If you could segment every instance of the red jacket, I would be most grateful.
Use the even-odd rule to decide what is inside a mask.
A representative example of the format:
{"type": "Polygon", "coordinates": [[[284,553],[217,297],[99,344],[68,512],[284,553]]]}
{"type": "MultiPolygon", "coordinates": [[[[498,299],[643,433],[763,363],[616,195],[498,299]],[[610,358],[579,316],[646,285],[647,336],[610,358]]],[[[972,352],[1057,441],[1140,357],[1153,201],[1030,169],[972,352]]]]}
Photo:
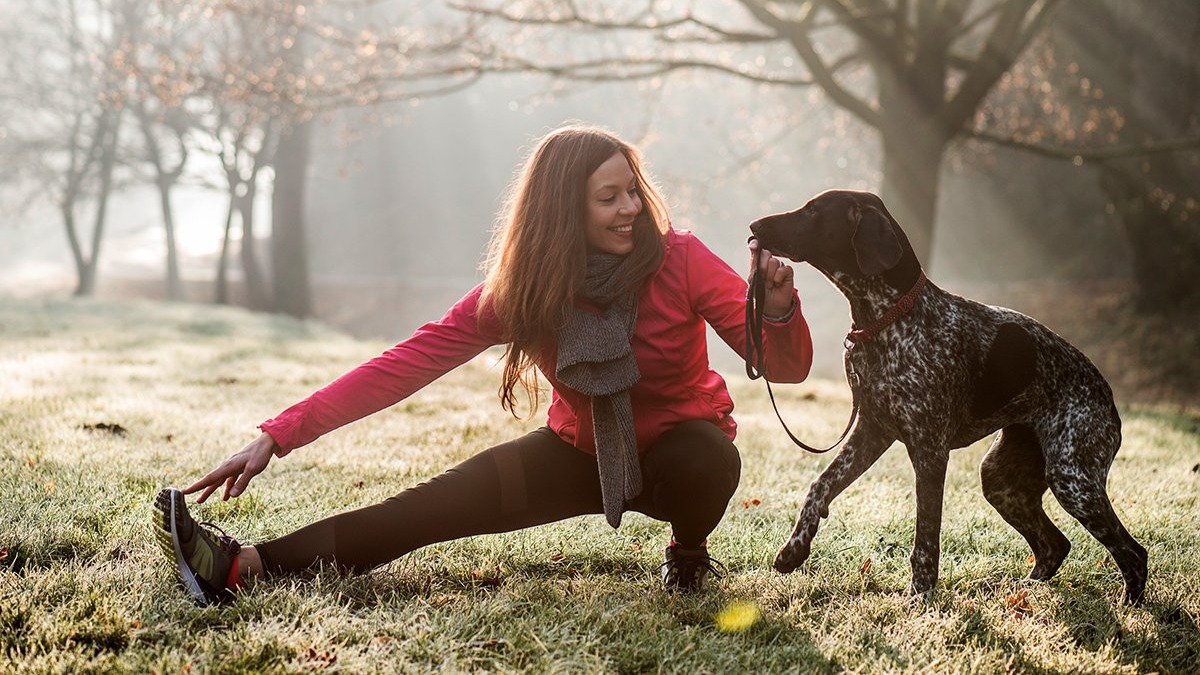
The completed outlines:
{"type": "MultiPolygon", "coordinates": [[[[734,439],[737,426],[731,415],[734,406],[723,378],[709,367],[705,323],[709,323],[726,343],[744,357],[746,281],[688,231],[668,231],[665,254],[660,268],[641,289],[632,346],[642,377],[630,390],[636,437],[642,452],[666,430],[686,420],[710,420],[734,439]]],[[[478,312],[482,283],[460,300],[440,320],[422,326],[412,336],[356,368],[259,426],[279,444],[281,457],[328,432],[401,401],[434,380],[501,341],[498,319],[490,312],[478,312]]],[[[782,323],[765,322],[764,340],[768,374],[772,382],[800,382],[807,376],[813,359],[810,332],[798,307],[790,319],[782,323]]],[[[540,356],[536,364],[553,389],[547,424],[563,439],[589,454],[595,451],[589,398],[561,384],[555,377],[556,349],[540,356]]]]}

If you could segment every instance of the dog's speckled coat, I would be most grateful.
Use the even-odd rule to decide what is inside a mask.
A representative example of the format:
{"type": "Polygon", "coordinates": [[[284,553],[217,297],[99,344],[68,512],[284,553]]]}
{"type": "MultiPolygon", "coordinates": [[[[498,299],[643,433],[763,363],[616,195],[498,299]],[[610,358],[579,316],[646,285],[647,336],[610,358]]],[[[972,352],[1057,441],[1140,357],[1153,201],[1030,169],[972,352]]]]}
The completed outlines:
{"type": "MultiPolygon", "coordinates": [[[[1108,472],[1121,441],[1121,423],[1108,383],[1087,357],[1039,322],[1012,310],[976,303],[928,283],[920,292],[913,310],[873,338],[850,347],[844,355],[848,378],[860,409],[859,420],[841,451],[813,484],[792,534],[777,555],[774,567],[788,573],[806,561],[821,518],[827,516],[830,503],[898,440],[905,445],[915,470],[917,511],[910,592],[927,593],[934,587],[938,574],[944,484],[949,452],[1001,430],[981,464],[982,489],[989,503],[1027,540],[1036,557],[1030,578],[1047,579],[1054,575],[1070,551],[1070,542],[1048,518],[1041,503],[1048,487],[1063,507],[1110,551],[1125,580],[1125,601],[1136,604],[1143,598],[1147,575],[1147,553],[1120,522],[1105,491],[1108,472]]],[[[916,283],[922,268],[903,232],[878,197],[870,193],[838,190],[822,193],[798,210],[759,219],[750,227],[764,249],[818,269],[847,297],[855,327],[866,326],[889,310],[916,283]]]]}

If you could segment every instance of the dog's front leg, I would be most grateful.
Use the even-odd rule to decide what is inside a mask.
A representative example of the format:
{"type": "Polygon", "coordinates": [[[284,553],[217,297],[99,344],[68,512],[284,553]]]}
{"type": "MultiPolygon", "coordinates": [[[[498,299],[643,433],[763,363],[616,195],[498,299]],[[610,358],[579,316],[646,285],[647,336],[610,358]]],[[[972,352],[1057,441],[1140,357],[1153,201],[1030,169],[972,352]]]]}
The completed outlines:
{"type": "Polygon", "coordinates": [[[909,593],[916,595],[929,593],[936,583],[939,573],[940,551],[940,532],[942,521],[944,488],[949,452],[944,450],[929,450],[919,447],[907,448],[914,468],[916,483],[916,504],[917,508],[914,547],[910,558],[912,577],[909,593]]]}
{"type": "Polygon", "coordinates": [[[812,485],[791,536],[778,552],[773,565],[776,570],[782,573],[789,573],[801,565],[809,556],[811,543],[817,531],[820,518],[827,517],[830,502],[874,464],[891,445],[894,439],[886,435],[861,415],[857,424],[840,452],[812,485]]]}

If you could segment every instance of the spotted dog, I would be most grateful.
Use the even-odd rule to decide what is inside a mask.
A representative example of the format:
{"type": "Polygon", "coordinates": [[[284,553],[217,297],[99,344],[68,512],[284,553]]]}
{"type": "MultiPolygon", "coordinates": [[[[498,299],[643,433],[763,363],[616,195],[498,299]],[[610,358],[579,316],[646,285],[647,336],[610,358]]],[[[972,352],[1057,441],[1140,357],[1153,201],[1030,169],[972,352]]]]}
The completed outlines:
{"type": "Polygon", "coordinates": [[[792,572],[806,560],[821,517],[827,517],[831,501],[857,479],[897,440],[904,443],[915,471],[917,510],[910,593],[925,594],[932,590],[938,577],[944,486],[949,452],[1000,430],[980,467],[984,497],[1026,540],[1036,556],[1030,579],[1052,578],[1068,554],[1071,544],[1044,512],[1041,499],[1048,487],[1062,506],[1110,551],[1124,579],[1126,603],[1140,604],[1147,580],[1147,553],[1120,522],[1106,493],[1106,478],[1121,441],[1121,422],[1108,384],[1093,364],[1079,351],[1037,321],[1015,311],[981,304],[950,293],[928,281],[903,231],[875,194],[837,189],[820,194],[798,210],[761,218],[750,227],[762,247],[797,262],[807,262],[827,277],[848,299],[854,327],[847,337],[844,364],[860,416],[843,448],[812,485],[791,536],[778,553],[773,566],[782,573],[792,572]]]}

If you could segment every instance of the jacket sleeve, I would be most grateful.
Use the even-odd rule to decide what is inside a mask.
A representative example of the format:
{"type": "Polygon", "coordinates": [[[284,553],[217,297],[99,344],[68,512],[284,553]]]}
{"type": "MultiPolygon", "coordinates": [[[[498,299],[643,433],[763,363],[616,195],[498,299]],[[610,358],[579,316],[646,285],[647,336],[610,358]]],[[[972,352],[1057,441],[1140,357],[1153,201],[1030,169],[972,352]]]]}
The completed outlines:
{"type": "Polygon", "coordinates": [[[439,320],[422,326],[409,338],[350,371],[308,397],[261,424],[259,428],[270,435],[280,447],[277,456],[281,457],[331,431],[397,403],[500,341],[499,325],[493,314],[479,315],[479,300],[483,287],[481,283],[457,303],[439,320]]]}
{"type": "MultiPolygon", "coordinates": [[[[687,242],[688,284],[693,309],[711,325],[724,342],[744,359],[746,350],[746,332],[745,309],[747,282],[697,238],[692,235],[687,242]]],[[[794,290],[794,310],[789,318],[782,322],[763,321],[763,342],[766,359],[766,376],[771,382],[794,383],[803,381],[809,373],[812,362],[812,345],[810,331],[801,311],[799,296],[794,290]]]]}

